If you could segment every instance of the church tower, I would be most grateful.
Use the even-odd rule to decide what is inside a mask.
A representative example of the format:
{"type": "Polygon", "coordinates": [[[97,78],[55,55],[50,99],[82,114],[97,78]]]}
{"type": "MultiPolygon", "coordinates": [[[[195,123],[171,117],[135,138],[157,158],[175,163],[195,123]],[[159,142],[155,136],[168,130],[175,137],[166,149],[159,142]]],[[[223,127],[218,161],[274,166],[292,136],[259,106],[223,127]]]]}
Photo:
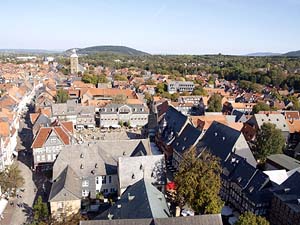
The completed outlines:
{"type": "Polygon", "coordinates": [[[79,70],[78,69],[78,54],[77,56],[76,51],[74,48],[72,52],[74,53],[70,56],[70,62],[71,74],[77,74],[79,70]]]}

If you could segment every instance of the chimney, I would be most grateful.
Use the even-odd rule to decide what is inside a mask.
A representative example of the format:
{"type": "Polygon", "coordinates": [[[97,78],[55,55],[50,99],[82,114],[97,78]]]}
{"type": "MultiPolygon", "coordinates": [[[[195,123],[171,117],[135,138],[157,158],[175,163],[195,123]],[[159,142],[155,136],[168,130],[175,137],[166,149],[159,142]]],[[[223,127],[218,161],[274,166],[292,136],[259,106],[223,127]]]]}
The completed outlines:
{"type": "Polygon", "coordinates": [[[180,216],[180,212],[181,210],[179,206],[176,206],[175,217],[179,217],[180,216]]]}

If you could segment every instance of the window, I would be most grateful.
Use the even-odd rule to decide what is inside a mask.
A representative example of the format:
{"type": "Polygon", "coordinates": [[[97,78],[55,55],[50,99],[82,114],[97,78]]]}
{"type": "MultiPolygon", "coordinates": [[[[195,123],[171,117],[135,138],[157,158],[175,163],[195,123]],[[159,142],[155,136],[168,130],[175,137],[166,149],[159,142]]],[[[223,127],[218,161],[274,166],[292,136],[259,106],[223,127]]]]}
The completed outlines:
{"type": "Polygon", "coordinates": [[[88,187],[89,185],[89,181],[87,180],[83,180],[82,183],[82,187],[88,187]]]}
{"type": "Polygon", "coordinates": [[[102,184],[106,184],[106,176],[102,176],[102,184]]]}
{"type": "Polygon", "coordinates": [[[64,202],[58,202],[58,206],[57,204],[58,209],[62,209],[64,206],[64,202]]]}
{"type": "Polygon", "coordinates": [[[108,189],[103,189],[103,193],[108,193],[108,189]]]}
{"type": "Polygon", "coordinates": [[[41,157],[41,161],[45,161],[45,155],[42,155],[41,157]]]}
{"type": "Polygon", "coordinates": [[[109,183],[113,182],[112,181],[112,177],[111,176],[107,177],[109,178],[109,183]]]}
{"type": "Polygon", "coordinates": [[[47,160],[50,161],[52,160],[51,154],[48,154],[47,156],[47,160]]]}
{"type": "Polygon", "coordinates": [[[50,139],[50,143],[53,144],[57,143],[56,142],[56,138],[55,137],[51,137],[50,139]]]}
{"type": "Polygon", "coordinates": [[[115,191],[114,187],[113,189],[112,187],[110,190],[111,193],[114,193],[115,191]]]}
{"type": "Polygon", "coordinates": [[[87,197],[89,195],[89,191],[87,190],[82,190],[82,195],[83,197],[87,197]]]}
{"type": "Polygon", "coordinates": [[[39,163],[40,159],[40,156],[38,154],[37,156],[37,160],[39,163]]]}
{"type": "Polygon", "coordinates": [[[96,177],[96,184],[100,184],[99,183],[100,178],[98,177],[96,177]]]}

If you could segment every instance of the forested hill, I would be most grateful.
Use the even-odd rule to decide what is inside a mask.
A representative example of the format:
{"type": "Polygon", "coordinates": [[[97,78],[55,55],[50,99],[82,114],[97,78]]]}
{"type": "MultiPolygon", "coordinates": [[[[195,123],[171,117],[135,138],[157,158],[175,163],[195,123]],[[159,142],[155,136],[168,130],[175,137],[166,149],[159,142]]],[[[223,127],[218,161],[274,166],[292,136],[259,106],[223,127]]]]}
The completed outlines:
{"type": "MultiPolygon", "coordinates": [[[[131,48],[124,46],[91,46],[93,47],[81,48],[76,48],[78,54],[89,54],[102,53],[121,54],[121,55],[136,56],[149,55],[149,53],[144,52],[131,48]]],[[[70,53],[72,49],[70,49],[66,51],[70,53]]]]}
{"type": "Polygon", "coordinates": [[[300,57],[300,50],[298,51],[293,51],[283,54],[283,56],[294,57],[300,57]]]}

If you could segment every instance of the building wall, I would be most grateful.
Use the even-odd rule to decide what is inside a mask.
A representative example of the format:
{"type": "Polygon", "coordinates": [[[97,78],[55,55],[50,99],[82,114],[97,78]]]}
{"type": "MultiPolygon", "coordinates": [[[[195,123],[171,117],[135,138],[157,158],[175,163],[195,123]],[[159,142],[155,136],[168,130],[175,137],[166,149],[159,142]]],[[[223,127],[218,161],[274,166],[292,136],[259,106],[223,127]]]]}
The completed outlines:
{"type": "Polygon", "coordinates": [[[71,57],[70,60],[71,74],[77,74],[78,72],[78,58],[76,57],[71,57]]]}
{"type": "Polygon", "coordinates": [[[270,223],[273,225],[293,225],[300,224],[300,213],[298,213],[294,211],[288,206],[278,198],[275,195],[272,200],[270,214],[270,223]]]}
{"type": "Polygon", "coordinates": [[[56,218],[61,219],[63,214],[67,216],[72,214],[73,213],[78,213],[81,207],[81,201],[79,198],[78,200],[64,201],[54,202],[50,202],[51,215],[56,218]]]}

